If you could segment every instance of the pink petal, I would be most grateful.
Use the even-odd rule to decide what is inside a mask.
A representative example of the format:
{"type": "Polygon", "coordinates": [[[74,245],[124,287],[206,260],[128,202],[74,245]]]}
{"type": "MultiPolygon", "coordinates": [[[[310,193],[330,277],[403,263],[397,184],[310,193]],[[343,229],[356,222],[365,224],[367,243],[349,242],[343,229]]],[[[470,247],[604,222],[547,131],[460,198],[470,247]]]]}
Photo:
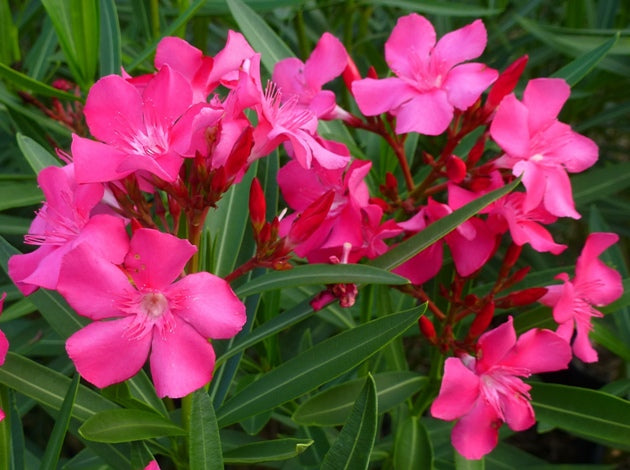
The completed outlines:
{"type": "Polygon", "coordinates": [[[478,63],[469,63],[457,66],[450,70],[444,83],[443,88],[446,92],[448,96],[448,101],[458,109],[464,110],[471,106],[480,96],[498,77],[498,73],[496,70],[489,68],[484,64],[478,63]]]}
{"type": "Polygon", "coordinates": [[[168,152],[164,154],[156,156],[152,156],[140,154],[136,154],[128,155],[120,164],[116,169],[119,175],[126,175],[140,171],[146,171],[168,182],[174,182],[177,178],[180,169],[183,162],[183,158],[174,152],[168,152]]]}
{"type": "Polygon", "coordinates": [[[106,259],[96,250],[87,244],[82,243],[68,253],[64,258],[60,270],[57,290],[80,315],[96,320],[124,315],[119,306],[118,299],[130,297],[134,291],[125,274],[120,268],[106,259]]]}
{"type": "Polygon", "coordinates": [[[129,250],[124,262],[125,266],[139,289],[151,289],[162,290],[170,284],[181,274],[187,262],[198,249],[186,240],[156,230],[143,228],[135,231],[131,239],[129,250]]]}
{"type": "Polygon", "coordinates": [[[527,369],[532,373],[537,373],[548,372],[566,369],[572,356],[570,346],[565,340],[555,333],[549,330],[534,329],[528,331],[520,336],[515,346],[509,353],[502,362],[502,365],[510,366],[527,369]]]}
{"type": "Polygon", "coordinates": [[[165,64],[148,84],[143,93],[143,103],[144,125],[134,129],[155,128],[166,130],[170,128],[192,103],[192,90],[189,82],[179,73],[165,64]]]}
{"type": "Polygon", "coordinates": [[[493,366],[503,361],[504,357],[509,353],[516,343],[516,333],[513,326],[513,318],[510,316],[507,321],[495,328],[486,332],[479,338],[477,346],[479,353],[476,370],[477,374],[482,374],[493,366]]]}
{"type": "Polygon", "coordinates": [[[510,224],[510,232],[515,243],[519,245],[529,243],[534,250],[541,252],[550,252],[553,254],[558,254],[565,250],[568,246],[555,243],[550,233],[542,226],[534,222],[526,221],[519,222],[510,224]]]}
{"type": "Polygon", "coordinates": [[[295,160],[291,160],[278,171],[277,178],[283,197],[292,209],[302,211],[320,196],[325,193],[327,189],[322,183],[316,172],[312,169],[308,170],[295,160]]]}
{"type": "Polygon", "coordinates": [[[142,367],[148,356],[151,343],[151,335],[146,335],[138,339],[130,339],[125,336],[126,331],[134,320],[131,316],[121,319],[92,323],[70,336],[66,342],[66,349],[76,368],[83,378],[100,388],[124,381],[135,375],[142,367]]]}
{"type": "Polygon", "coordinates": [[[476,234],[474,238],[469,240],[462,236],[456,231],[452,232],[444,238],[451,251],[454,263],[458,273],[462,276],[466,277],[478,270],[486,263],[493,252],[496,242],[494,234],[488,229],[484,221],[476,218],[472,218],[467,221],[474,226],[476,234]]]}
{"type": "Polygon", "coordinates": [[[320,90],[322,85],[332,80],[341,74],[347,65],[348,56],[344,46],[336,37],[329,33],[324,33],[318,42],[315,48],[305,63],[304,72],[304,78],[311,89],[320,90]]]}
{"type": "Polygon", "coordinates": [[[621,276],[617,271],[606,265],[601,261],[598,258],[603,252],[619,240],[619,235],[612,233],[593,233],[588,236],[583,249],[576,263],[576,276],[574,283],[583,294],[593,305],[602,306],[609,304],[619,298],[623,292],[623,288],[621,276]]]}
{"type": "Polygon", "coordinates": [[[0,333],[0,367],[4,364],[7,352],[8,352],[9,347],[9,343],[5,335],[1,330],[0,333]]]}
{"type": "MultiPolygon", "coordinates": [[[[534,411],[528,398],[520,394],[508,394],[503,396],[502,409],[505,419],[506,424],[514,431],[522,431],[528,429],[536,423],[534,411]]],[[[570,349],[565,341],[565,344],[569,350],[569,357],[570,355],[570,349]]]]}
{"type": "Polygon", "coordinates": [[[398,108],[401,104],[419,94],[414,88],[402,80],[396,77],[391,77],[379,80],[368,78],[352,81],[352,93],[362,113],[367,116],[373,116],[398,108]]]}
{"type": "MultiPolygon", "coordinates": [[[[29,295],[39,288],[41,284],[33,284],[29,282],[25,282],[29,277],[35,273],[40,265],[57,247],[50,245],[43,245],[34,251],[26,254],[17,254],[10,257],[8,261],[8,275],[24,296],[29,295]]],[[[58,279],[58,267],[54,268],[50,269],[46,269],[49,280],[46,284],[51,290],[56,287],[58,279]]]]}
{"type": "Polygon", "coordinates": [[[548,126],[542,134],[544,141],[548,143],[547,148],[541,151],[545,156],[556,160],[558,165],[562,164],[568,172],[581,172],[595,164],[598,158],[598,147],[592,140],[571,130],[570,126],[560,122],[556,122],[548,126]]]}
{"type": "Polygon", "coordinates": [[[523,212],[529,212],[535,210],[540,206],[546,193],[547,187],[547,174],[544,168],[528,160],[522,160],[514,165],[513,172],[515,176],[522,176],[522,182],[526,189],[523,205],[523,212]]]}
{"type": "Polygon", "coordinates": [[[444,63],[444,67],[448,69],[459,63],[479,57],[483,52],[486,46],[487,40],[487,34],[486,29],[482,21],[478,19],[472,23],[454,31],[445,34],[437,43],[432,53],[433,59],[444,63]]]}
{"type": "Polygon", "coordinates": [[[187,323],[175,317],[175,325],[172,331],[167,333],[163,336],[159,334],[153,334],[152,349],[150,359],[151,374],[157,393],[160,398],[167,396],[173,398],[179,398],[189,394],[208,383],[211,379],[215,361],[215,353],[209,342],[187,323]]]}
{"type": "Polygon", "coordinates": [[[495,142],[508,154],[513,157],[528,158],[530,146],[530,136],[527,125],[529,112],[526,106],[516,99],[513,93],[502,99],[497,109],[490,127],[490,133],[495,142]]]}
{"type": "Polygon", "coordinates": [[[75,165],[76,179],[78,183],[90,183],[114,181],[123,178],[132,172],[132,170],[124,172],[119,169],[120,165],[127,157],[127,153],[121,151],[110,145],[73,135],[71,149],[75,165]]]}
{"type": "Polygon", "coordinates": [[[573,344],[573,350],[576,356],[584,362],[589,363],[598,362],[598,353],[593,347],[589,339],[589,333],[592,328],[590,322],[590,318],[586,321],[576,318],[576,330],[577,330],[573,344]]]}
{"type": "Polygon", "coordinates": [[[251,47],[243,35],[240,33],[229,30],[225,47],[214,56],[214,63],[211,72],[208,78],[208,83],[217,83],[230,73],[238,70],[246,59],[250,58],[255,55],[255,51],[251,47]]]}
{"type": "Polygon", "coordinates": [[[551,78],[537,78],[529,81],[523,94],[523,104],[528,108],[529,112],[528,125],[532,134],[545,128],[556,119],[559,113],[570,94],[570,87],[563,79],[551,78]]]}
{"type": "Polygon", "coordinates": [[[444,367],[444,374],[438,396],[434,401],[431,407],[431,414],[433,417],[448,421],[456,419],[470,412],[480,395],[480,381],[478,376],[464,365],[460,359],[451,357],[446,359],[444,367]]]}
{"type": "MultiPolygon", "coordinates": [[[[574,302],[577,296],[575,291],[574,286],[571,282],[565,282],[562,288],[561,293],[557,298],[555,305],[553,307],[553,318],[559,325],[573,319],[575,315],[574,311],[575,307],[574,302]]],[[[547,294],[542,299],[546,299],[547,294]]]]}
{"type": "Polygon", "coordinates": [[[453,107],[448,101],[446,93],[442,90],[437,89],[429,92],[416,94],[408,101],[401,104],[400,107],[393,111],[397,118],[396,123],[396,134],[404,134],[410,132],[416,132],[427,135],[438,135],[445,131],[452,120],[453,114],[453,107]]]}
{"type": "MultiPolygon", "coordinates": [[[[568,176],[562,168],[557,167],[555,168],[545,168],[546,188],[544,199],[544,206],[550,213],[559,217],[570,217],[576,219],[582,218],[579,213],[575,211],[570,181],[568,176]]],[[[526,210],[531,210],[535,207],[531,207],[528,200],[526,200],[525,207],[526,210]]]]}
{"type": "Polygon", "coordinates": [[[443,242],[439,241],[435,243],[392,270],[393,272],[409,279],[412,284],[421,284],[435,277],[442,267],[443,251],[443,242]]]}
{"type": "Polygon", "coordinates": [[[126,142],[131,129],[142,129],[144,126],[142,97],[136,88],[121,77],[116,75],[109,75],[98,80],[90,89],[85,105],[84,112],[88,126],[92,135],[98,139],[107,143],[116,145],[126,142]]]}
{"type": "Polygon", "coordinates": [[[300,60],[293,57],[280,60],[275,64],[271,80],[277,85],[284,99],[296,94],[302,99],[302,95],[306,95],[304,76],[304,63],[300,60]]]}
{"type": "Polygon", "coordinates": [[[389,38],[385,44],[385,53],[386,61],[394,73],[401,77],[413,78],[417,68],[417,64],[410,58],[424,59],[428,61],[430,52],[435,44],[436,38],[436,33],[431,23],[425,18],[417,14],[413,13],[406,16],[399,18],[389,38]]]}
{"type": "Polygon", "coordinates": [[[200,65],[203,55],[201,51],[191,45],[186,41],[178,37],[164,37],[159,43],[157,47],[154,62],[156,69],[160,69],[162,66],[167,65],[176,70],[191,81],[200,65]]]}
{"type": "Polygon", "coordinates": [[[478,400],[474,408],[457,422],[452,430],[451,439],[452,443],[455,448],[461,455],[470,460],[475,460],[480,459],[485,455],[492,451],[498,442],[498,429],[501,425],[501,421],[492,407],[483,400],[478,400]]]}
{"type": "Polygon", "coordinates": [[[186,276],[171,286],[166,293],[167,298],[174,297],[178,299],[174,314],[191,324],[199,334],[205,338],[222,339],[231,338],[239,332],[246,321],[245,306],[236,296],[227,282],[223,279],[206,272],[199,272],[186,276]]]}

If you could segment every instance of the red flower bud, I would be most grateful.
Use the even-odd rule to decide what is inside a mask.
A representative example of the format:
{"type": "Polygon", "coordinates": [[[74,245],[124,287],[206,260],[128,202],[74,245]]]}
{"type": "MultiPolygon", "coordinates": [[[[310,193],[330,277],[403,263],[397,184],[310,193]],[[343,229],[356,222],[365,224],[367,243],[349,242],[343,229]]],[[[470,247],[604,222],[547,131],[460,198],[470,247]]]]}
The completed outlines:
{"type": "Polygon", "coordinates": [[[258,234],[265,223],[266,219],[266,202],[263,190],[258,179],[254,178],[251,183],[249,197],[249,211],[254,233],[258,234]]]}
{"type": "Polygon", "coordinates": [[[378,79],[378,75],[375,68],[372,66],[370,66],[367,73],[367,78],[378,79]]]}
{"type": "Polygon", "coordinates": [[[466,164],[463,160],[455,155],[451,155],[447,160],[446,165],[446,172],[449,179],[450,180],[455,183],[459,183],[463,181],[466,176],[467,171],[466,164]]]}
{"type": "Polygon", "coordinates": [[[467,160],[467,165],[470,169],[475,166],[482,156],[485,149],[486,140],[486,136],[484,133],[475,143],[471,149],[468,155],[467,160]]]}
{"type": "Polygon", "coordinates": [[[496,108],[504,97],[513,91],[528,62],[528,56],[524,55],[508,66],[499,76],[489,92],[486,104],[487,109],[492,110],[496,108]]]}
{"type": "Polygon", "coordinates": [[[489,302],[491,303],[486,304],[476,316],[471,325],[468,334],[468,338],[473,339],[479,336],[487,329],[491,322],[494,314],[495,308],[494,302],[489,302]]]}
{"type": "Polygon", "coordinates": [[[253,134],[253,126],[248,126],[241,134],[235,143],[226,161],[225,166],[227,176],[230,180],[239,173],[239,172],[246,167],[254,143],[253,134]]]}
{"type": "Polygon", "coordinates": [[[509,269],[514,266],[520,256],[522,250],[522,246],[512,243],[507,249],[503,264],[505,268],[509,269]]]}
{"type": "Polygon", "coordinates": [[[423,315],[419,318],[418,322],[419,328],[422,334],[433,344],[437,341],[437,336],[435,328],[433,324],[427,317],[423,315]]]}
{"type": "Polygon", "coordinates": [[[534,287],[511,293],[508,295],[497,300],[496,303],[498,308],[509,308],[529,305],[535,302],[548,292],[546,287],[534,287]]]}
{"type": "Polygon", "coordinates": [[[289,231],[288,238],[291,244],[295,246],[308,238],[321,224],[327,216],[334,199],[334,191],[330,190],[312,203],[305,209],[299,217],[295,219],[289,231]]]}
{"type": "Polygon", "coordinates": [[[357,67],[352,58],[348,56],[347,65],[342,73],[342,77],[345,84],[348,89],[352,94],[352,85],[351,87],[353,81],[358,80],[362,78],[357,67]]]}

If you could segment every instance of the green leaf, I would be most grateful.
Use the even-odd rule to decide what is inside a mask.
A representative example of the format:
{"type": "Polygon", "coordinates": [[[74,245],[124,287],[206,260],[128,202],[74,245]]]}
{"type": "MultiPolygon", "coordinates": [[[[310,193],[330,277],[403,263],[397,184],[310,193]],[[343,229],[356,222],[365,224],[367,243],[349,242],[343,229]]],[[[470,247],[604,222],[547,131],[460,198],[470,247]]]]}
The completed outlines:
{"type": "Polygon", "coordinates": [[[36,205],[41,203],[43,199],[43,195],[40,189],[33,182],[11,181],[2,181],[0,185],[0,210],[3,210],[28,206],[36,205]]]}
{"type": "Polygon", "coordinates": [[[416,469],[419,470],[432,469],[434,460],[433,449],[427,430],[417,416],[408,416],[399,426],[395,437],[394,454],[394,468],[398,468],[412,470],[416,469]]]}
{"type": "Polygon", "coordinates": [[[55,88],[32,78],[9,67],[4,64],[0,63],[0,77],[3,78],[14,85],[18,89],[31,92],[42,96],[55,97],[61,99],[72,101],[81,101],[81,98],[67,92],[55,88]]]}
{"type": "Polygon", "coordinates": [[[28,230],[32,222],[32,220],[24,217],[8,215],[4,214],[0,214],[0,233],[7,235],[24,235],[28,230]]]}
{"type": "Polygon", "coordinates": [[[97,442],[118,443],[168,436],[177,436],[186,434],[185,430],[158,414],[142,410],[124,409],[114,409],[101,412],[87,419],[79,429],[79,434],[86,439],[97,442]]]}
{"type": "MultiPolygon", "coordinates": [[[[304,425],[329,426],[341,425],[345,422],[352,408],[354,401],[365,383],[365,379],[361,378],[330,387],[319,393],[310,397],[299,405],[291,418],[297,423],[304,425]]],[[[391,371],[373,375],[376,386],[379,413],[385,412],[401,403],[422,388],[428,379],[414,372],[406,371],[391,371]]]]}
{"type": "Polygon", "coordinates": [[[50,166],[61,166],[60,161],[51,154],[43,147],[33,139],[20,133],[17,133],[16,139],[19,148],[36,175],[43,169],[50,166]]]}
{"type": "Polygon", "coordinates": [[[385,6],[389,8],[394,7],[402,8],[406,11],[414,11],[428,14],[444,16],[465,17],[473,17],[497,15],[504,10],[500,8],[484,8],[464,3],[448,2],[433,0],[424,0],[420,2],[408,0],[363,0],[362,3],[385,6]]]}
{"type": "Polygon", "coordinates": [[[100,0],[99,4],[100,22],[99,55],[99,76],[105,76],[111,74],[121,74],[121,35],[116,5],[114,0],[100,0]]]}
{"type": "Polygon", "coordinates": [[[270,74],[276,63],[281,60],[295,55],[292,51],[264,21],[255,11],[240,0],[225,0],[240,30],[250,43],[254,50],[261,53],[261,62],[270,74]]]}
{"type": "Polygon", "coordinates": [[[356,264],[310,264],[298,266],[286,271],[273,271],[254,279],[236,290],[237,295],[243,297],[253,294],[275,289],[284,289],[297,286],[316,284],[352,283],[361,284],[374,284],[401,285],[409,282],[406,278],[372,266],[356,264]]]}
{"type": "Polygon", "coordinates": [[[232,186],[218,203],[217,208],[208,215],[206,226],[217,240],[214,250],[214,265],[212,272],[218,276],[225,276],[233,270],[243,241],[246,228],[248,224],[248,218],[244,215],[248,213],[249,197],[249,190],[251,182],[256,173],[257,165],[257,160],[251,166],[239,184],[232,186]]]}
{"type": "Polygon", "coordinates": [[[367,469],[376,436],[378,410],[377,406],[375,381],[372,376],[368,374],[364,385],[353,407],[349,418],[324,458],[321,468],[325,470],[350,469],[367,469]]]}
{"type": "Polygon", "coordinates": [[[214,469],[219,470],[223,469],[223,460],[220,436],[215,414],[212,402],[208,394],[205,390],[201,389],[194,392],[192,399],[192,409],[189,436],[189,448],[190,470],[209,470],[214,469]]]}
{"type": "Polygon", "coordinates": [[[618,41],[620,33],[618,32],[613,37],[596,48],[582,55],[554,73],[551,77],[565,79],[572,88],[575,85],[595,67],[607,54],[618,41]]]}
{"type": "Polygon", "coordinates": [[[386,270],[390,270],[406,261],[415,255],[439,240],[487,206],[498,199],[512,191],[520,182],[520,178],[499,189],[493,191],[454,211],[449,215],[438,220],[431,224],[421,231],[387,251],[386,253],[372,260],[369,264],[386,270]]]}
{"type": "Polygon", "coordinates": [[[70,385],[58,415],[55,420],[55,424],[49,437],[45,452],[40,465],[40,470],[56,469],[61,452],[65,437],[71,417],[72,409],[78,393],[80,381],[80,375],[76,372],[70,385]]]}
{"type": "Polygon", "coordinates": [[[300,396],[353,368],[371,356],[395,338],[399,336],[418,320],[424,309],[419,307],[409,311],[385,316],[334,336],[319,343],[307,351],[285,362],[246,387],[223,405],[218,411],[218,420],[221,427],[237,422],[247,417],[255,415],[300,396]]]}
{"type": "Polygon", "coordinates": [[[311,446],[313,441],[309,439],[303,439],[288,438],[284,439],[271,440],[247,444],[231,449],[223,454],[223,459],[226,464],[240,464],[244,465],[251,464],[255,464],[289,459],[295,457],[303,452],[311,446]]]}
{"type": "Polygon", "coordinates": [[[0,469],[7,469],[11,468],[12,442],[11,423],[12,425],[12,409],[9,389],[4,386],[0,386],[0,408],[5,412],[6,416],[0,423],[0,469]]]}
{"type": "Polygon", "coordinates": [[[20,50],[18,40],[18,31],[13,21],[8,0],[0,0],[0,62],[11,64],[20,60],[20,50]]]}
{"type": "MultiPolygon", "coordinates": [[[[41,404],[56,410],[60,409],[71,382],[69,378],[49,368],[24,357],[9,351],[4,364],[0,369],[0,382],[10,387],[20,393],[35,400],[41,404]]],[[[72,411],[72,416],[80,420],[85,420],[100,412],[114,408],[116,405],[84,386],[80,385],[72,411]]]]}
{"type": "Polygon", "coordinates": [[[581,174],[572,177],[571,182],[573,189],[573,194],[575,205],[583,207],[588,204],[600,200],[605,199],[630,187],[630,182],[627,176],[630,171],[630,162],[622,162],[615,164],[606,166],[602,168],[595,168],[581,174]]]}
{"type": "Polygon", "coordinates": [[[455,466],[456,470],[485,470],[485,459],[473,460],[469,460],[464,457],[456,451],[454,449],[455,462],[455,466]]]}
{"type": "Polygon", "coordinates": [[[630,402],[600,391],[562,385],[536,382],[532,384],[531,395],[536,417],[539,422],[558,427],[587,439],[605,443],[623,449],[630,450],[630,402]]]}
{"type": "Polygon", "coordinates": [[[96,74],[99,52],[99,10],[96,0],[42,0],[45,9],[52,21],[62,50],[67,60],[68,65],[77,83],[85,90],[91,85],[96,74]]]}

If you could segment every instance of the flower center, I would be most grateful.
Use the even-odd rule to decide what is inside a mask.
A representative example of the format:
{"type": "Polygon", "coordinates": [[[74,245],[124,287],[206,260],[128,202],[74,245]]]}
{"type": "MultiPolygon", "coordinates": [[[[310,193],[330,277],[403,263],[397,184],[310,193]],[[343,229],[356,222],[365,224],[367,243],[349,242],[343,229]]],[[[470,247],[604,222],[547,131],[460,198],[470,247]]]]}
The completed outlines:
{"type": "Polygon", "coordinates": [[[142,298],[141,305],[142,310],[151,318],[159,318],[164,312],[168,307],[168,301],[163,294],[158,292],[157,292],[147,294],[142,298]]]}

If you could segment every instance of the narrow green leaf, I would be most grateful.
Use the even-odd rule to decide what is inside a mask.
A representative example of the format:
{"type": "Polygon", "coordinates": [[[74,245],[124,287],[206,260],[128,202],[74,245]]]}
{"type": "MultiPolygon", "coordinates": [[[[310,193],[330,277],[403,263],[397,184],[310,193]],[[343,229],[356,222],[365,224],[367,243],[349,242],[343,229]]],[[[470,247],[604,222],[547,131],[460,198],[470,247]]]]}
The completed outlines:
{"type": "Polygon", "coordinates": [[[8,215],[4,214],[0,214],[0,233],[7,235],[24,235],[28,230],[32,221],[32,220],[24,217],[8,215]]]}
{"type": "Polygon", "coordinates": [[[614,37],[606,41],[601,45],[594,49],[580,56],[554,73],[551,77],[565,79],[572,88],[575,85],[595,67],[608,53],[616,43],[618,41],[620,33],[618,31],[614,37]]]}
{"type": "Polygon", "coordinates": [[[264,441],[247,444],[231,449],[223,454],[223,459],[226,464],[239,464],[243,465],[277,461],[289,459],[298,456],[312,445],[313,441],[309,439],[303,439],[288,438],[274,440],[264,441]]]}
{"type": "Polygon", "coordinates": [[[253,9],[240,0],[225,0],[240,30],[244,35],[255,50],[261,53],[261,62],[270,74],[276,63],[281,60],[295,55],[291,50],[253,9]]]}
{"type": "Polygon", "coordinates": [[[140,370],[136,375],[127,381],[131,395],[163,415],[168,417],[168,412],[162,400],[158,397],[153,384],[144,370],[140,370]]]}
{"type": "Polygon", "coordinates": [[[536,417],[539,422],[558,427],[585,438],[614,445],[630,451],[630,402],[600,391],[562,385],[536,382],[532,384],[531,395],[536,417]]]}
{"type": "Polygon", "coordinates": [[[16,88],[43,96],[54,97],[61,99],[72,101],[80,101],[81,99],[74,95],[55,88],[32,78],[9,67],[4,64],[0,63],[0,78],[3,78],[9,82],[14,84],[16,88]]]}
{"type": "Polygon", "coordinates": [[[437,0],[425,0],[419,2],[408,0],[362,0],[362,3],[366,3],[374,5],[380,5],[388,7],[396,7],[404,9],[406,11],[413,11],[442,16],[465,17],[470,17],[489,16],[496,15],[502,12],[503,8],[486,8],[464,3],[449,2],[445,2],[437,0]]]}
{"type": "Polygon", "coordinates": [[[208,393],[205,390],[201,389],[194,392],[192,399],[192,409],[189,436],[189,448],[190,470],[210,470],[214,469],[219,470],[223,469],[223,460],[220,436],[213,405],[208,393]]]}
{"type": "Polygon", "coordinates": [[[464,457],[456,451],[454,449],[455,461],[455,466],[456,470],[485,470],[485,459],[473,460],[469,460],[464,457]]]}
{"type": "Polygon", "coordinates": [[[308,300],[304,301],[274,317],[242,338],[234,342],[230,349],[218,358],[215,369],[221,365],[228,359],[240,353],[249,347],[309,317],[314,312],[308,300]]]}
{"type": "Polygon", "coordinates": [[[40,470],[56,469],[61,452],[65,437],[71,417],[71,413],[78,393],[80,381],[80,375],[76,372],[71,382],[54,425],[53,429],[49,437],[44,454],[41,461],[40,470]]]}
{"type": "Polygon", "coordinates": [[[401,285],[409,282],[406,278],[372,266],[356,264],[309,264],[307,265],[297,266],[290,270],[284,271],[273,271],[254,279],[236,290],[237,295],[242,297],[274,289],[284,289],[297,286],[316,284],[352,283],[363,284],[374,284],[401,285]]]}
{"type": "Polygon", "coordinates": [[[384,254],[372,260],[369,264],[386,270],[390,270],[406,261],[415,255],[439,240],[474,215],[493,202],[512,191],[521,182],[519,178],[501,188],[491,192],[454,211],[447,216],[429,225],[423,230],[389,250],[384,254]]]}
{"type": "Polygon", "coordinates": [[[0,0],[0,62],[11,64],[20,60],[20,50],[18,42],[18,31],[13,21],[11,11],[8,0],[0,0]]]}
{"type": "MultiPolygon", "coordinates": [[[[341,425],[346,421],[351,411],[354,402],[366,380],[361,378],[327,388],[323,391],[310,397],[299,405],[292,417],[295,422],[302,425],[331,426],[341,425]]],[[[374,379],[376,386],[379,413],[385,412],[401,403],[422,388],[426,383],[428,379],[414,372],[406,371],[392,371],[375,374],[374,379]]]]}
{"type": "Polygon", "coordinates": [[[353,407],[349,418],[324,458],[321,468],[325,470],[357,469],[367,469],[376,436],[378,410],[377,406],[375,381],[372,376],[368,374],[364,385],[353,407]]]}
{"type": "MultiPolygon", "coordinates": [[[[0,369],[0,382],[10,387],[18,392],[35,400],[41,404],[56,410],[60,409],[70,384],[71,380],[67,377],[49,368],[24,357],[9,351],[4,364],[0,369]]],[[[97,413],[114,408],[116,405],[84,386],[80,385],[72,411],[72,416],[80,420],[86,420],[97,413]]]]}
{"type": "Polygon", "coordinates": [[[622,162],[612,165],[608,165],[602,168],[595,168],[571,178],[571,182],[573,189],[573,193],[575,204],[583,207],[587,204],[607,198],[630,187],[630,182],[627,176],[630,171],[630,162],[622,162]]]}
{"type": "Polygon", "coordinates": [[[39,204],[43,199],[43,195],[41,191],[34,182],[10,181],[3,181],[0,185],[0,210],[30,206],[39,204]]]}
{"type": "Polygon", "coordinates": [[[28,136],[18,133],[16,137],[17,143],[23,155],[33,170],[36,175],[43,169],[50,166],[61,166],[60,161],[56,158],[37,142],[28,136]]]}
{"type": "Polygon", "coordinates": [[[246,387],[223,405],[217,412],[220,427],[225,426],[257,414],[293,399],[327,382],[353,368],[374,354],[392,340],[400,335],[416,322],[424,309],[420,307],[408,311],[385,316],[334,336],[319,343],[307,351],[285,362],[246,387]]]}
{"type": "Polygon", "coordinates": [[[394,454],[394,468],[398,468],[412,470],[419,470],[432,469],[434,460],[433,449],[428,433],[426,429],[417,416],[408,416],[399,426],[395,437],[394,454]]]}
{"type": "Polygon", "coordinates": [[[79,429],[80,435],[86,439],[97,442],[118,443],[168,436],[186,435],[185,431],[171,421],[158,414],[141,410],[125,409],[114,409],[101,412],[87,419],[79,429]]]}
{"type": "Polygon", "coordinates": [[[249,200],[249,190],[251,182],[256,173],[258,162],[254,162],[239,184],[232,186],[219,202],[216,209],[209,213],[206,224],[207,228],[218,241],[215,245],[213,273],[219,276],[225,276],[233,270],[241,247],[248,221],[247,217],[249,200]]]}
{"type": "Polygon", "coordinates": [[[11,423],[12,415],[12,411],[9,388],[0,385],[0,409],[2,409],[7,416],[0,423],[0,469],[7,469],[11,468],[12,442],[11,423]]]}
{"type": "Polygon", "coordinates": [[[120,74],[121,70],[121,34],[115,0],[100,0],[99,4],[100,22],[99,55],[99,76],[105,76],[111,74],[120,74]]]}

